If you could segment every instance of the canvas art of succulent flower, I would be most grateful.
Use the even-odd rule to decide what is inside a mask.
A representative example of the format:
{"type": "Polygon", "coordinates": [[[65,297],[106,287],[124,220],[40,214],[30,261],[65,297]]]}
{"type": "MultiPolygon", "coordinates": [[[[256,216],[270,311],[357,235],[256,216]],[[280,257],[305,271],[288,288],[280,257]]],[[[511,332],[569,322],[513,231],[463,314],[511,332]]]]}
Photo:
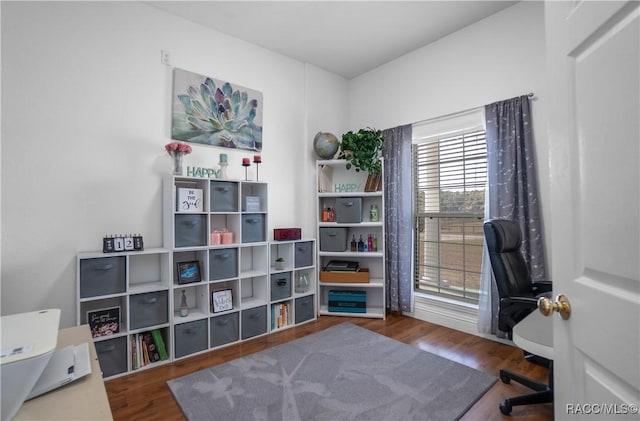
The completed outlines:
{"type": "Polygon", "coordinates": [[[179,69],[174,70],[174,101],[172,135],[173,139],[210,145],[258,151],[262,150],[262,133],[260,104],[262,96],[259,92],[235,87],[228,82],[218,81],[212,78],[196,74],[179,69]],[[199,83],[193,82],[199,79],[199,83]]]}

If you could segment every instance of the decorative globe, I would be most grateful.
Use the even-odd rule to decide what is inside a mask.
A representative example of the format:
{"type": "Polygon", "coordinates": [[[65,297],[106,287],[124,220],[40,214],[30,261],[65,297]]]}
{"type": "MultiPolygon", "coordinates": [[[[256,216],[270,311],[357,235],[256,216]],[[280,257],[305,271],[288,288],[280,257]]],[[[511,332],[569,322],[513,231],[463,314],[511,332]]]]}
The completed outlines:
{"type": "Polygon", "coordinates": [[[339,141],[336,136],[330,133],[326,132],[319,132],[314,138],[314,142],[313,144],[315,153],[322,159],[332,159],[338,151],[339,145],[339,141]]]}

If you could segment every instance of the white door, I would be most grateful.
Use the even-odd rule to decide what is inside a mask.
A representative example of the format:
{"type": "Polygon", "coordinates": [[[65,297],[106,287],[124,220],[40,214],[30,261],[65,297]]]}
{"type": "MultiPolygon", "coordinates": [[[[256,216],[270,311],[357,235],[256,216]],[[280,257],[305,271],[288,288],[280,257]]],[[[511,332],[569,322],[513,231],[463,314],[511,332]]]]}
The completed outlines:
{"type": "Polygon", "coordinates": [[[640,398],[640,132],[640,57],[639,2],[573,1],[545,2],[547,62],[549,74],[549,136],[551,195],[551,257],[554,294],[565,294],[571,303],[571,317],[566,321],[554,313],[555,419],[605,419],[611,418],[640,419],[636,411],[640,398]]]}

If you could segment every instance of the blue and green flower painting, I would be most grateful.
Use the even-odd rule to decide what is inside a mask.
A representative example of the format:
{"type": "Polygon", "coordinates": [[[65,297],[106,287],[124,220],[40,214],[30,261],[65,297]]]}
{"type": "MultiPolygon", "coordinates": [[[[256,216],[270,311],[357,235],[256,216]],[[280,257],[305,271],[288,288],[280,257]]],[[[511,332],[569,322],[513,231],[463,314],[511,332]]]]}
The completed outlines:
{"type": "Polygon", "coordinates": [[[172,112],[172,139],[215,146],[260,151],[262,150],[262,93],[226,82],[176,68],[174,70],[172,112]]]}

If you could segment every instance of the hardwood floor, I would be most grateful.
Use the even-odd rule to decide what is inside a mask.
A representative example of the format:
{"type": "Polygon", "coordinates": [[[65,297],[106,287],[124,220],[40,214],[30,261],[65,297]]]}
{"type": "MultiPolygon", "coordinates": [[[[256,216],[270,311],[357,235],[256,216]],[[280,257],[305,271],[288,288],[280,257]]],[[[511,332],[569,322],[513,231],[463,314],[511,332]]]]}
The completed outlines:
{"type": "MultiPolygon", "coordinates": [[[[541,381],[547,381],[548,370],[525,360],[520,349],[408,317],[390,314],[386,320],[322,316],[316,321],[217,350],[108,381],[106,387],[114,420],[184,420],[182,413],[166,384],[168,380],[269,348],[347,321],[397,340],[491,374],[497,376],[500,368],[507,368],[541,381]]],[[[511,417],[501,415],[498,406],[501,400],[506,397],[529,393],[528,389],[514,382],[507,385],[498,380],[492,387],[463,417],[463,421],[516,419],[520,421],[540,421],[553,420],[553,405],[548,404],[514,407],[511,417]]]]}

